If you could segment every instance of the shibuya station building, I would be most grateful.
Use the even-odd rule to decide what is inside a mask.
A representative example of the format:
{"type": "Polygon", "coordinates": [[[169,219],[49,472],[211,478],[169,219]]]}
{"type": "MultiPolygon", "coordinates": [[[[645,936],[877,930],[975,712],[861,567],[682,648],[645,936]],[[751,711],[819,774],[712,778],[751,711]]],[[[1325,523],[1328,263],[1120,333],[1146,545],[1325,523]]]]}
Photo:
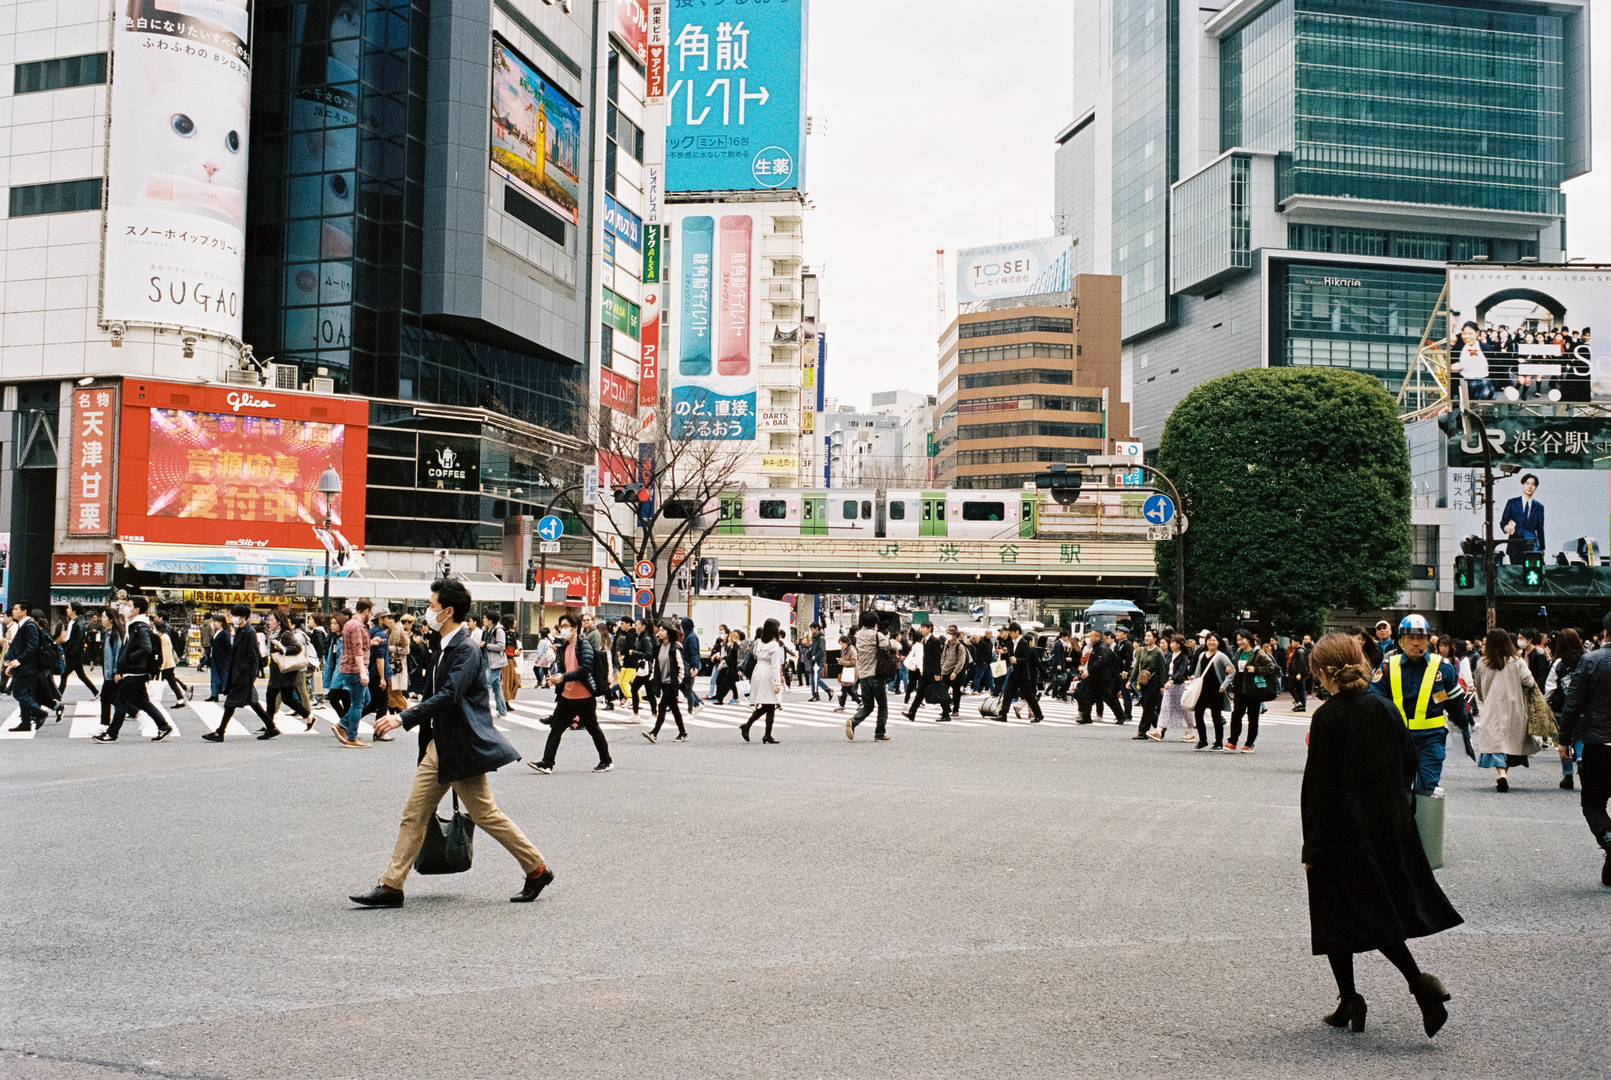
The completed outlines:
{"type": "MultiPolygon", "coordinates": [[[[415,602],[444,559],[500,600],[525,600],[523,548],[505,568],[505,521],[544,512],[553,479],[584,464],[575,423],[606,376],[615,395],[637,395],[637,341],[607,326],[600,310],[640,304],[645,189],[646,4],[633,0],[580,4],[517,0],[452,5],[413,0],[19,0],[0,9],[0,151],[6,195],[0,227],[0,529],[7,596],[44,605],[150,588],[194,611],[255,593],[265,578],[322,575],[327,540],[344,575],[368,578],[361,592],[415,602]]],[[[591,541],[568,535],[548,563],[573,603],[599,598],[591,541]]]]}

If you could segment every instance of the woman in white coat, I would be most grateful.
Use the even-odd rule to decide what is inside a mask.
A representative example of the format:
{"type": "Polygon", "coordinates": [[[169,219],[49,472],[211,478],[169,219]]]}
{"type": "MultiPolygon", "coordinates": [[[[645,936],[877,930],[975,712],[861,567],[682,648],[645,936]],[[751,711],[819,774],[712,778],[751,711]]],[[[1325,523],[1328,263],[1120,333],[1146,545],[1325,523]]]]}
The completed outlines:
{"type": "Polygon", "coordinates": [[[1527,688],[1537,686],[1528,667],[1518,654],[1513,637],[1504,629],[1496,628],[1489,631],[1485,640],[1482,659],[1473,666],[1473,677],[1480,713],[1476,743],[1479,768],[1495,768],[1497,772],[1497,791],[1503,793],[1509,790],[1507,774],[1510,767],[1529,767],[1528,756],[1538,751],[1538,744],[1528,733],[1527,688]]]}
{"type": "Polygon", "coordinates": [[[783,684],[783,663],[785,655],[793,655],[795,650],[780,633],[778,619],[768,619],[762,627],[752,651],[755,663],[750,679],[750,699],[754,707],[751,716],[740,728],[741,736],[748,742],[751,726],[759,719],[765,719],[764,743],[779,743],[772,735],[773,723],[783,684]]]}

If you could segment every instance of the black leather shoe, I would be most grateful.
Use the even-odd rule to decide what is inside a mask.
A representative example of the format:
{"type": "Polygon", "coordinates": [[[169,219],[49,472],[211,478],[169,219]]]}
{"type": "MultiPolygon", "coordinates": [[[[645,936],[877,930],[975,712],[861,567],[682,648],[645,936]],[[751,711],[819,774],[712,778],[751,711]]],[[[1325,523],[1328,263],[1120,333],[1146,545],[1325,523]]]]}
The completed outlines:
{"type": "Polygon", "coordinates": [[[377,885],[367,893],[354,895],[348,897],[352,902],[362,907],[401,907],[404,903],[404,893],[400,890],[392,889],[383,885],[377,885]]]}
{"type": "Polygon", "coordinates": [[[1363,997],[1356,993],[1348,997],[1339,999],[1338,1009],[1322,1018],[1325,1023],[1334,1027],[1350,1027],[1356,1033],[1364,1031],[1367,1012],[1367,1006],[1363,997]]]}
{"type": "Polygon", "coordinates": [[[224,741],[224,736],[216,731],[211,731],[202,735],[203,740],[211,742],[220,742],[224,741]]]}
{"type": "Polygon", "coordinates": [[[27,732],[33,730],[33,725],[31,721],[23,720],[20,724],[6,730],[13,732],[27,732]]]}
{"type": "Polygon", "coordinates": [[[1438,978],[1423,972],[1412,991],[1422,1012],[1424,1031],[1429,1038],[1435,1036],[1448,1019],[1448,1013],[1445,1004],[1452,997],[1438,978]]]}
{"type": "Polygon", "coordinates": [[[519,903],[526,903],[534,901],[548,884],[554,880],[554,875],[551,869],[545,867],[543,872],[535,878],[527,877],[524,882],[522,890],[519,894],[510,897],[510,902],[519,903]]]}
{"type": "Polygon", "coordinates": [[[157,735],[150,741],[157,742],[163,741],[175,733],[176,728],[170,726],[160,730],[157,735]]]}
{"type": "Polygon", "coordinates": [[[257,736],[258,741],[265,741],[281,735],[281,731],[276,727],[270,727],[265,729],[262,733],[257,736]]]}

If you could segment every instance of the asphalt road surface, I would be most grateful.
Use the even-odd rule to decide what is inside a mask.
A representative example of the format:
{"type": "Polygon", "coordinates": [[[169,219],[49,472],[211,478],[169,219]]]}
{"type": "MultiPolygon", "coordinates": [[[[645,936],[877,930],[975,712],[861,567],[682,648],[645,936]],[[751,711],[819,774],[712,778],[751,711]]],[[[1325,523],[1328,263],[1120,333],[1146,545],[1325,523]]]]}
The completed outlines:
{"type": "MultiPolygon", "coordinates": [[[[201,741],[216,706],[174,712],[180,736],[155,745],[126,730],[115,746],[92,743],[98,709],[73,689],[66,721],[0,743],[0,1077],[94,1079],[117,1077],[699,1078],[714,1077],[1595,1077],[1611,1075],[1611,1011],[1604,988],[1611,947],[1611,891],[1598,884],[1601,857],[1551,759],[1516,773],[1507,796],[1451,746],[1444,885],[1466,925],[1411,948],[1453,992],[1449,1025],[1430,1041],[1399,975],[1378,955],[1357,962],[1370,1022],[1359,1036],[1320,1024],[1336,997],[1327,963],[1310,955],[1297,802],[1304,757],[1303,719],[1271,715],[1253,756],[1131,741],[1133,727],[1073,727],[1071,707],[1048,702],[1048,723],[955,722],[890,720],[893,743],[874,744],[867,723],[849,743],[832,705],[787,702],[775,746],[739,740],[740,707],[702,709],[686,744],[649,744],[631,724],[607,724],[616,770],[600,776],[585,733],[568,734],[551,777],[514,764],[494,776],[496,798],[542,849],[558,878],[535,905],[510,905],[520,871],[483,833],[469,874],[410,880],[402,910],[356,910],[345,898],[372,885],[388,858],[416,754],[412,735],[364,751],[340,748],[321,719],[315,731],[262,743],[239,731],[219,746],[201,741]]],[[[538,758],[545,733],[528,690],[503,726],[528,760],[538,758]]]]}

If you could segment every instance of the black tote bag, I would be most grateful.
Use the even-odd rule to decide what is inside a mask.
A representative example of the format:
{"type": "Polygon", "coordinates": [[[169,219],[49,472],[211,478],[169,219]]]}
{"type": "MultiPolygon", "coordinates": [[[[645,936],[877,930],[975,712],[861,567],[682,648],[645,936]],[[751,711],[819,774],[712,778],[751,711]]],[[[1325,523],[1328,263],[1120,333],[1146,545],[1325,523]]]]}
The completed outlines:
{"type": "Polygon", "coordinates": [[[472,865],[474,824],[468,814],[460,811],[456,791],[453,795],[454,814],[450,820],[433,814],[427,825],[425,837],[414,865],[415,872],[424,875],[454,874],[468,871],[472,865]]]}

